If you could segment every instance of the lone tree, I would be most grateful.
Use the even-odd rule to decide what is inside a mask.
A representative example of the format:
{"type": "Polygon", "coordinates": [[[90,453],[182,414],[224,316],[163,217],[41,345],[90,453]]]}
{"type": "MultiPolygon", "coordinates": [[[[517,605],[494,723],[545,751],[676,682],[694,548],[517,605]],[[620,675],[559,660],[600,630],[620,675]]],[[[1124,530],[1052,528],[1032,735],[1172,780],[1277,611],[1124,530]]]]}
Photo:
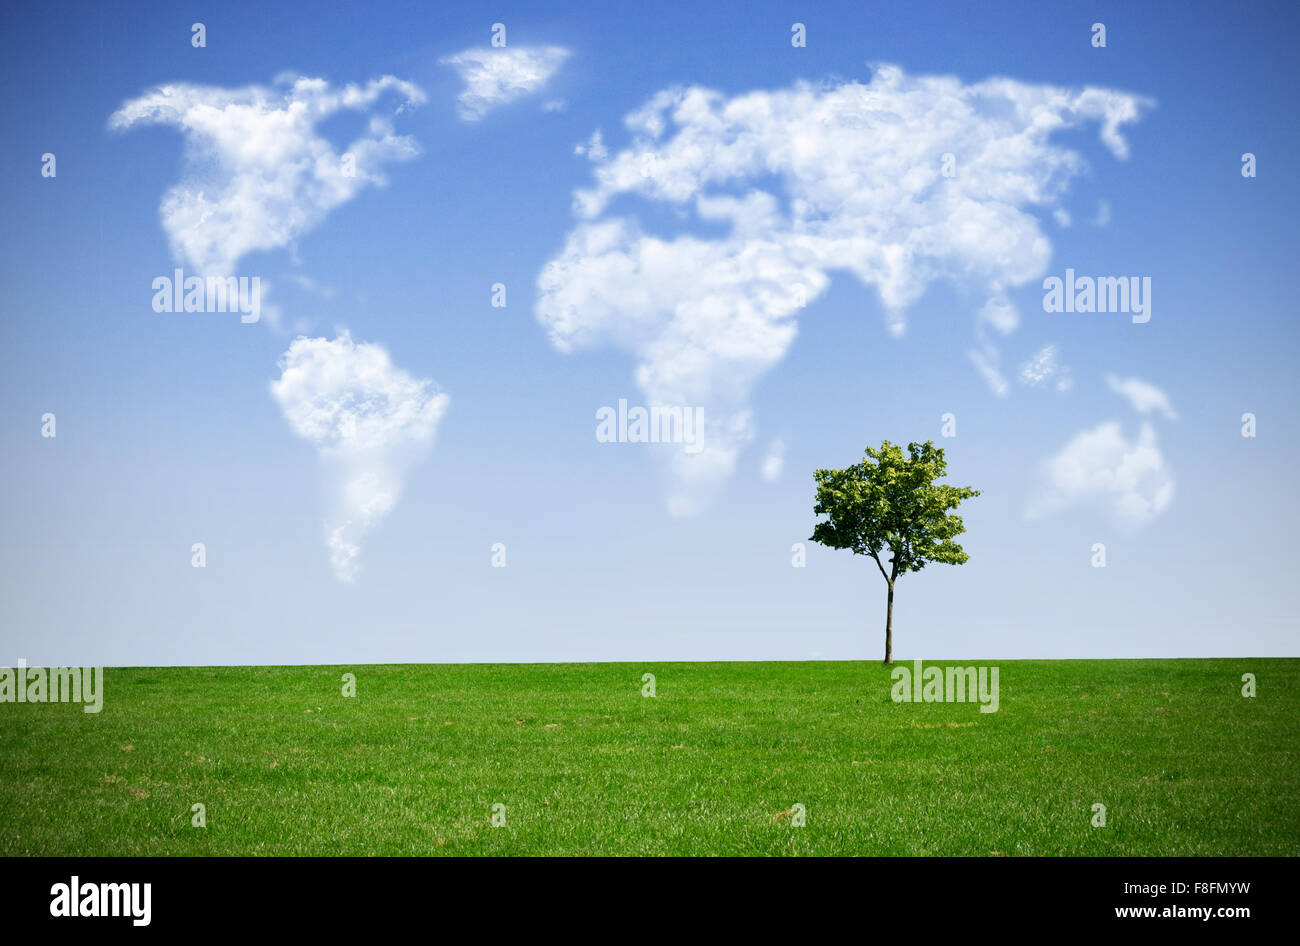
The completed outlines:
{"type": "Polygon", "coordinates": [[[965,531],[961,517],[950,512],[966,499],[979,495],[978,489],[936,484],[946,473],[944,450],[930,442],[908,444],[906,457],[901,447],[885,440],[878,449],[866,447],[866,459],[843,470],[817,470],[814,474],[817,486],[814,512],[829,518],[816,524],[810,540],[832,548],[847,549],[873,558],[888,586],[884,664],[892,664],[892,616],[895,580],[904,573],[921,569],[930,561],[961,565],[970,558],[953,539],[965,531]],[[887,571],[881,557],[887,555],[889,564],[887,571]]]}

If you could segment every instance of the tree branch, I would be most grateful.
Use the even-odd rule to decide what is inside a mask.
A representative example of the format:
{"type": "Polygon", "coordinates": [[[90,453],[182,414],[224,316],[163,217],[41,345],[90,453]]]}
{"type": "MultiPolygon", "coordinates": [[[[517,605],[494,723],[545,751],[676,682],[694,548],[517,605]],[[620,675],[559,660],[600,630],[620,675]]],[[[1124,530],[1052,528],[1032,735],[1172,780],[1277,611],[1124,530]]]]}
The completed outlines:
{"type": "Polygon", "coordinates": [[[882,575],[888,583],[892,582],[891,578],[885,571],[879,557],[874,550],[869,550],[872,557],[875,560],[882,575]]]}

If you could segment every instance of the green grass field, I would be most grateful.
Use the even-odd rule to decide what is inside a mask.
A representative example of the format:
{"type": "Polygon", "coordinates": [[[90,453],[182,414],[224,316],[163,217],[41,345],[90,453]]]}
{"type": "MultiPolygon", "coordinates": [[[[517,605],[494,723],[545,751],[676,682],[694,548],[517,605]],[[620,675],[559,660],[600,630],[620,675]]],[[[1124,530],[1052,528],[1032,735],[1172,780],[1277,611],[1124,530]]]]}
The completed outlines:
{"type": "Polygon", "coordinates": [[[484,854],[1159,855],[1298,855],[1300,847],[1300,660],[1000,661],[1000,710],[982,715],[977,704],[893,704],[888,669],[868,663],[695,663],[108,669],[100,715],[70,704],[0,704],[0,855],[484,854]],[[1240,693],[1243,672],[1257,674],[1259,695],[1249,700],[1240,693]],[[356,673],[357,696],[341,696],[343,672],[356,673]],[[207,828],[190,826],[194,803],[206,805],[207,828]],[[643,698],[641,677],[654,673],[658,695],[643,698]],[[1106,827],[1092,827],[1093,803],[1106,805],[1106,827]],[[505,804],[505,827],[491,824],[496,803],[505,804]],[[807,824],[795,826],[794,805],[803,805],[807,824]]]}

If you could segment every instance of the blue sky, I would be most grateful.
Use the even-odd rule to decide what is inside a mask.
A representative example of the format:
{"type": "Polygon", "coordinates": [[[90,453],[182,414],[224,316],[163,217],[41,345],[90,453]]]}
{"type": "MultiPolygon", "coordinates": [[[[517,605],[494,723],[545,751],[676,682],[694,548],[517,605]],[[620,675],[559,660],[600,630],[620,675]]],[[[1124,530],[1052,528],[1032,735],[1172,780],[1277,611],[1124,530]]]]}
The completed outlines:
{"type": "MultiPolygon", "coordinates": [[[[384,3],[299,10],[267,4],[68,6],[5,13],[4,313],[0,399],[0,662],[131,665],[421,661],[879,658],[885,589],[870,560],[811,545],[813,469],[854,463],[868,443],[933,439],[947,450],[951,480],[985,491],[965,507],[967,565],[931,567],[898,583],[895,656],[961,658],[1296,655],[1297,390],[1294,267],[1298,203],[1295,45],[1300,17],[1292,5],[1253,5],[1244,16],[1197,4],[980,5],[736,4],[623,7],[511,4],[482,9],[384,3]],[[194,175],[179,128],[144,124],[112,130],[109,117],[161,84],[184,83],[219,99],[284,76],[324,79],[333,90],[394,76],[424,99],[398,112],[400,88],[323,119],[312,132],[342,153],[377,117],[420,153],[382,162],[383,186],[362,186],[328,210],[306,197],[294,208],[320,218],[274,247],[237,254],[236,273],[261,277],[276,314],[251,325],[228,313],[155,313],[152,280],[193,264],[159,212],[166,195],[194,175]],[[622,219],[677,247],[681,275],[642,286],[690,311],[714,250],[732,262],[754,245],[802,267],[791,221],[801,187],[827,198],[806,220],[827,285],[794,314],[765,312],[755,334],[797,323],[794,338],[693,375],[674,373],[695,354],[667,356],[637,293],[604,279],[593,254],[570,253],[584,227],[622,219]],[[450,402],[397,432],[411,442],[381,460],[401,491],[359,539],[358,571],[342,579],[326,545],[339,476],[271,391],[299,333],[328,355],[387,352],[386,379],[404,390],[429,378],[450,402]],[[935,75],[978,104],[959,124],[963,142],[1006,157],[1005,175],[969,170],[958,148],[956,182],[980,209],[999,208],[1033,240],[1001,247],[1008,229],[943,230],[927,270],[900,277],[908,303],[890,307],[876,284],[843,269],[850,235],[913,234],[886,166],[931,128],[923,110],[946,102],[935,75]],[[677,390],[695,393],[711,417],[749,412],[702,491],[673,478],[661,447],[596,441],[596,410],[677,390]],[[564,49],[557,68],[525,94],[465,119],[465,78],[447,58],[488,46],[495,22],[507,25],[507,50],[564,49]],[[1120,129],[1127,158],[1101,139],[1103,115],[1081,116],[1029,146],[1012,108],[1046,88],[1105,89],[1146,102],[1120,129]],[[1078,274],[1151,277],[1153,316],[1043,312],[1043,277],[1078,274]],[[751,117],[759,150],[736,178],[711,183],[718,162],[679,166],[727,103],[753,92],[786,123],[751,117]],[[713,111],[640,144],[624,118],[670,88],[716,90],[713,111]],[[648,179],[614,187],[590,217],[574,200],[648,147],[662,159],[648,179]],[[701,216],[696,198],[742,198],[756,192],[774,197],[774,215],[751,224],[701,216]],[[1076,171],[1039,180],[1051,199],[1015,201],[1005,190],[1069,155],[1076,171]],[[1096,485],[1125,475],[1105,464],[1114,445],[1146,471],[1133,492],[1096,485]],[[1020,369],[1047,348],[1068,371],[1029,385],[1020,369]],[[783,146],[804,134],[830,136],[783,177],[783,146]],[[879,109],[838,108],[896,66],[902,86],[872,85],[879,109]],[[565,352],[554,332],[574,299],[583,346],[565,352]],[[1020,313],[1009,332],[978,315],[993,297],[1020,313]],[[801,127],[799,89],[835,118],[801,127]],[[1015,81],[1009,96],[971,89],[993,76],[1015,81]],[[973,351],[1003,377],[1002,396],[976,366],[973,351]],[[793,22],[807,24],[807,48],[790,46],[793,22]],[[1106,24],[1107,47],[1091,47],[1092,23],[1106,24]],[[191,23],[205,23],[207,47],[191,46],[191,23]],[[1242,177],[1242,153],[1256,154],[1258,177],[1242,177]],[[956,415],[957,437],[940,437],[943,414],[956,415]],[[40,436],[44,413],[56,414],[57,437],[40,436]],[[543,277],[555,260],[572,263],[557,282],[543,277]],[[41,176],[42,154],[56,155],[57,177],[41,176]],[[191,567],[194,542],[206,545],[206,568],[191,567]],[[492,284],[506,285],[507,306],[490,305],[492,284]],[[1241,436],[1244,412],[1256,414],[1257,436],[1241,436]],[[493,543],[505,544],[507,567],[492,567],[493,543]],[[791,566],[795,542],[806,543],[806,567],[791,566]],[[1106,568],[1092,567],[1094,543],[1106,544],[1106,568]],[[585,155],[597,130],[608,158],[585,155]],[[638,385],[638,363],[661,380],[638,385]],[[878,145],[894,129],[904,147],[878,145]],[[761,472],[774,451],[780,475],[761,472]]],[[[734,288],[750,301],[769,269],[734,288]]],[[[223,163],[199,148],[201,170],[223,163]]]]}

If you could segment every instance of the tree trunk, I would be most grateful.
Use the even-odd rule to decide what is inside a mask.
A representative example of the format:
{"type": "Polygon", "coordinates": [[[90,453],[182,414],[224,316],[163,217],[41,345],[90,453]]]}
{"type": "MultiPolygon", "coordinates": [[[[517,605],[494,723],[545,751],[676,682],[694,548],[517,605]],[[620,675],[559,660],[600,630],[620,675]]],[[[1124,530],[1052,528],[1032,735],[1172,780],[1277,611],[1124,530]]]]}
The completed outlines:
{"type": "Polygon", "coordinates": [[[893,663],[892,654],[892,614],[894,595],[894,587],[893,582],[889,582],[888,587],[886,631],[884,665],[890,665],[893,663]]]}

